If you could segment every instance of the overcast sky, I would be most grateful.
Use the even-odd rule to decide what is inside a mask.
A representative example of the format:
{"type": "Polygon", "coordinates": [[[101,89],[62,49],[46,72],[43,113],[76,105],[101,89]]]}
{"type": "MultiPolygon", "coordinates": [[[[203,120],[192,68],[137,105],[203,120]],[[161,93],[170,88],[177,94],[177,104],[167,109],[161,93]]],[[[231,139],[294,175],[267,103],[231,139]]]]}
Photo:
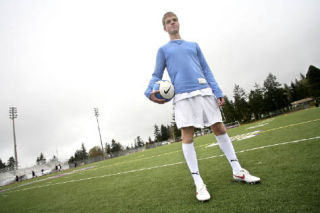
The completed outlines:
{"type": "Polygon", "coordinates": [[[283,84],[288,83],[299,77],[300,73],[306,74],[309,64],[320,67],[320,0],[273,0],[221,1],[205,0],[191,1],[163,0],[159,1],[139,0],[96,1],[92,0],[37,0],[0,0],[0,158],[6,162],[10,156],[14,156],[12,122],[9,118],[9,106],[17,107],[16,132],[19,164],[24,167],[32,165],[42,151],[48,160],[55,154],[62,160],[67,159],[84,143],[87,150],[100,143],[93,107],[99,107],[101,132],[104,143],[114,139],[125,145],[131,145],[136,137],[141,136],[145,141],[150,135],[153,139],[153,124],[170,124],[173,104],[158,105],[149,101],[143,95],[154,69],[156,53],[159,47],[168,41],[168,36],[163,30],[161,20],[164,13],[173,10],[179,17],[181,28],[180,32],[183,39],[198,42],[221,88],[227,96],[232,97],[233,86],[237,84],[249,92],[256,82],[261,85],[270,72],[277,76],[278,81],[283,84]]]}

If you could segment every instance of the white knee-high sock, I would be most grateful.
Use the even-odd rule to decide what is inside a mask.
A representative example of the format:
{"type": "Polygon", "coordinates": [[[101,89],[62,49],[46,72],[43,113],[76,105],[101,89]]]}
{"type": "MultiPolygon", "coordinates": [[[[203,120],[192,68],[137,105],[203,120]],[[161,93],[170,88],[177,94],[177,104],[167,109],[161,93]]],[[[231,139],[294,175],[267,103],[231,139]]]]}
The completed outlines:
{"type": "Polygon", "coordinates": [[[228,160],[232,168],[234,173],[239,171],[240,169],[241,171],[241,167],[236,156],[231,140],[227,133],[217,136],[216,137],[217,140],[220,148],[224,153],[228,160]]]}
{"type": "Polygon", "coordinates": [[[203,181],[200,175],[198,167],[198,161],[196,156],[195,147],[194,149],[194,144],[193,142],[189,144],[182,143],[182,148],[184,155],[186,161],[193,178],[196,185],[203,184],[203,181]]]}

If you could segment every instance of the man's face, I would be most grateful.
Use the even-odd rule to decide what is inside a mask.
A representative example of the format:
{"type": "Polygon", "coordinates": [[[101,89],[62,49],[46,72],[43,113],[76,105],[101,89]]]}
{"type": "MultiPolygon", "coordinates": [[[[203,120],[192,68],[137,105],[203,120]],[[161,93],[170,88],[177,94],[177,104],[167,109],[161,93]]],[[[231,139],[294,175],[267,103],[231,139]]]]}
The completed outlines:
{"type": "Polygon", "coordinates": [[[179,33],[179,29],[180,23],[179,25],[178,18],[175,16],[170,16],[165,19],[165,23],[164,30],[170,34],[175,34],[179,33]]]}

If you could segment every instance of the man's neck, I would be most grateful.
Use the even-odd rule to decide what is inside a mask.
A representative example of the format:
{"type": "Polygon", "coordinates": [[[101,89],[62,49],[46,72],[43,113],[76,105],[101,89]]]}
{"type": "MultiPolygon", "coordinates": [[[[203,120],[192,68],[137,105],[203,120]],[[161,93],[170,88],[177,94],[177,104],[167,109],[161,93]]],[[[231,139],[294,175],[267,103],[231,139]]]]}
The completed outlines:
{"type": "Polygon", "coordinates": [[[170,40],[180,40],[181,38],[180,34],[178,33],[176,34],[169,34],[170,38],[170,40]]]}

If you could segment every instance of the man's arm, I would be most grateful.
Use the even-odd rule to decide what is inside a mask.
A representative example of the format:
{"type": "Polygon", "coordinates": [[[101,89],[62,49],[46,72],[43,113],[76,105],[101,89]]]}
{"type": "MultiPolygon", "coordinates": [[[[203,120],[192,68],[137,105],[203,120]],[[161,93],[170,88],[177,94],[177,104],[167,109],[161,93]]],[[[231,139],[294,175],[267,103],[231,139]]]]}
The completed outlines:
{"type": "Polygon", "coordinates": [[[155,95],[157,92],[158,91],[153,91],[153,87],[156,82],[162,79],[164,70],[166,65],[165,61],[165,57],[161,48],[158,51],[156,59],[156,64],[154,72],[146,90],[145,93],[144,93],[147,98],[157,103],[162,99],[160,99],[156,98],[155,95]]]}
{"type": "Polygon", "coordinates": [[[209,85],[213,91],[213,92],[218,99],[221,98],[223,98],[223,94],[219,86],[214,77],[212,72],[209,67],[206,61],[198,44],[196,44],[197,48],[197,53],[199,60],[201,66],[206,79],[209,85]]]}

